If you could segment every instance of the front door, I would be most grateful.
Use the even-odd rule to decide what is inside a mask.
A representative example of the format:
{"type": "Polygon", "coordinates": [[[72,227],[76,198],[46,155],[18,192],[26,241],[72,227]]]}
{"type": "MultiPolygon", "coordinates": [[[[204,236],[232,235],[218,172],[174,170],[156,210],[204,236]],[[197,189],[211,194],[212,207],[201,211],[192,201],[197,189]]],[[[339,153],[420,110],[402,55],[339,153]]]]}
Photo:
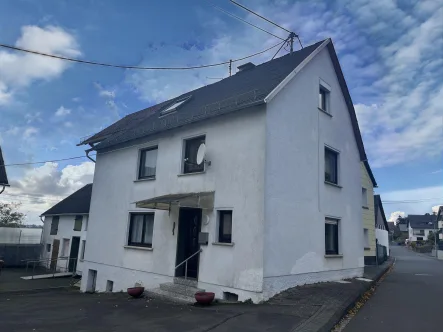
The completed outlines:
{"type": "Polygon", "coordinates": [[[76,269],[78,256],[80,243],[80,237],[72,237],[72,241],[69,258],[68,271],[71,272],[75,272],[76,269]]]}
{"type": "MultiPolygon", "coordinates": [[[[202,210],[193,208],[180,208],[178,226],[177,252],[176,261],[176,266],[197,252],[200,248],[198,241],[198,235],[201,229],[201,222],[202,210]]],[[[186,263],[176,269],[176,276],[198,279],[199,253],[187,261],[187,272],[186,269],[186,263]]]]}
{"type": "Polygon", "coordinates": [[[51,261],[50,266],[51,270],[55,269],[57,265],[57,260],[59,252],[60,240],[56,239],[53,240],[52,250],[51,261]]]}

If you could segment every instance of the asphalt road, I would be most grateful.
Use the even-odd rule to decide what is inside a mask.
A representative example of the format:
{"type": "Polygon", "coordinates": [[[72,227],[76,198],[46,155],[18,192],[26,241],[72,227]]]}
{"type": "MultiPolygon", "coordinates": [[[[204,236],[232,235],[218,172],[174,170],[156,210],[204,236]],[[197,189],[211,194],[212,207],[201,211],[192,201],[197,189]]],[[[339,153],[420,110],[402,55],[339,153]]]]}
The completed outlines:
{"type": "Polygon", "coordinates": [[[428,256],[424,254],[418,254],[403,247],[391,246],[391,254],[397,259],[393,270],[378,287],[375,293],[345,327],[344,332],[372,332],[397,331],[406,332],[410,331],[437,332],[443,331],[443,261],[428,256]]]}

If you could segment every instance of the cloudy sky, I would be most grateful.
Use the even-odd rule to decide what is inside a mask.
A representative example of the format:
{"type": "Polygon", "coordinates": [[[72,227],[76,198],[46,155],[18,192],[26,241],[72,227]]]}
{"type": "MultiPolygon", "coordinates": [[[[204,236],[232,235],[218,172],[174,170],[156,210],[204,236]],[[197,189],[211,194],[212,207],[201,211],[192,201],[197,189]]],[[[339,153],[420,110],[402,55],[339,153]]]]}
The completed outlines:
{"type": "MultiPolygon", "coordinates": [[[[291,1],[241,0],[244,4],[299,34],[305,46],[330,36],[337,50],[358,115],[366,149],[384,201],[387,216],[396,211],[412,214],[430,212],[433,206],[443,203],[442,166],[443,124],[443,57],[443,1],[381,0],[291,1]],[[415,201],[407,203],[391,203],[398,200],[415,201]]],[[[153,1],[87,0],[78,1],[56,0],[34,1],[26,0],[0,1],[0,42],[42,52],[89,60],[120,64],[146,66],[190,66],[224,61],[250,54],[276,44],[279,40],[234,19],[215,9],[211,3],[283,37],[285,32],[254,17],[224,0],[153,1]]],[[[80,138],[94,133],[126,115],[227,75],[227,67],[187,71],[136,71],[76,64],[0,48],[0,140],[7,164],[68,158],[84,155],[84,148],[76,146],[80,138]]],[[[95,165],[84,157],[65,161],[23,166],[8,166],[7,170],[13,187],[0,196],[2,200],[22,201],[22,210],[28,214],[28,223],[38,223],[38,215],[62,198],[92,180],[95,165]]],[[[272,51],[252,59],[256,64],[268,60],[274,55],[272,51]]]]}

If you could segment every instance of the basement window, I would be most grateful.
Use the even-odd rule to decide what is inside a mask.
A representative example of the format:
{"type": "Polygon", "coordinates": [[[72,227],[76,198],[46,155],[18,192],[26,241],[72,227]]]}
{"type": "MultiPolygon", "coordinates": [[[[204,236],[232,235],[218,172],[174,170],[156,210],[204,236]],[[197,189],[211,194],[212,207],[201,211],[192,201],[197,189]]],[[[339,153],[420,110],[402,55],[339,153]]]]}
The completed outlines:
{"type": "Polygon", "coordinates": [[[187,96],[187,97],[178,100],[169,105],[167,108],[161,111],[161,115],[165,115],[176,111],[177,109],[191,98],[191,96],[187,96]]]}

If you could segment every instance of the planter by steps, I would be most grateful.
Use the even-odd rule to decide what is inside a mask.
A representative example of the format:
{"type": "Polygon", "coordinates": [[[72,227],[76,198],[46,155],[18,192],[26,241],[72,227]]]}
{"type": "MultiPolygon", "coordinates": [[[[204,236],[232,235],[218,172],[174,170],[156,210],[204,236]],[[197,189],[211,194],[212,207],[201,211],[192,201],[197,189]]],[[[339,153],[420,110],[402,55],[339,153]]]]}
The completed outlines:
{"type": "Polygon", "coordinates": [[[198,303],[203,305],[207,305],[211,304],[215,297],[215,293],[211,292],[198,292],[194,295],[197,302],[198,303]]]}
{"type": "Polygon", "coordinates": [[[132,296],[133,298],[137,298],[141,296],[144,292],[144,287],[131,287],[133,288],[128,288],[127,291],[128,295],[132,296]]]}

